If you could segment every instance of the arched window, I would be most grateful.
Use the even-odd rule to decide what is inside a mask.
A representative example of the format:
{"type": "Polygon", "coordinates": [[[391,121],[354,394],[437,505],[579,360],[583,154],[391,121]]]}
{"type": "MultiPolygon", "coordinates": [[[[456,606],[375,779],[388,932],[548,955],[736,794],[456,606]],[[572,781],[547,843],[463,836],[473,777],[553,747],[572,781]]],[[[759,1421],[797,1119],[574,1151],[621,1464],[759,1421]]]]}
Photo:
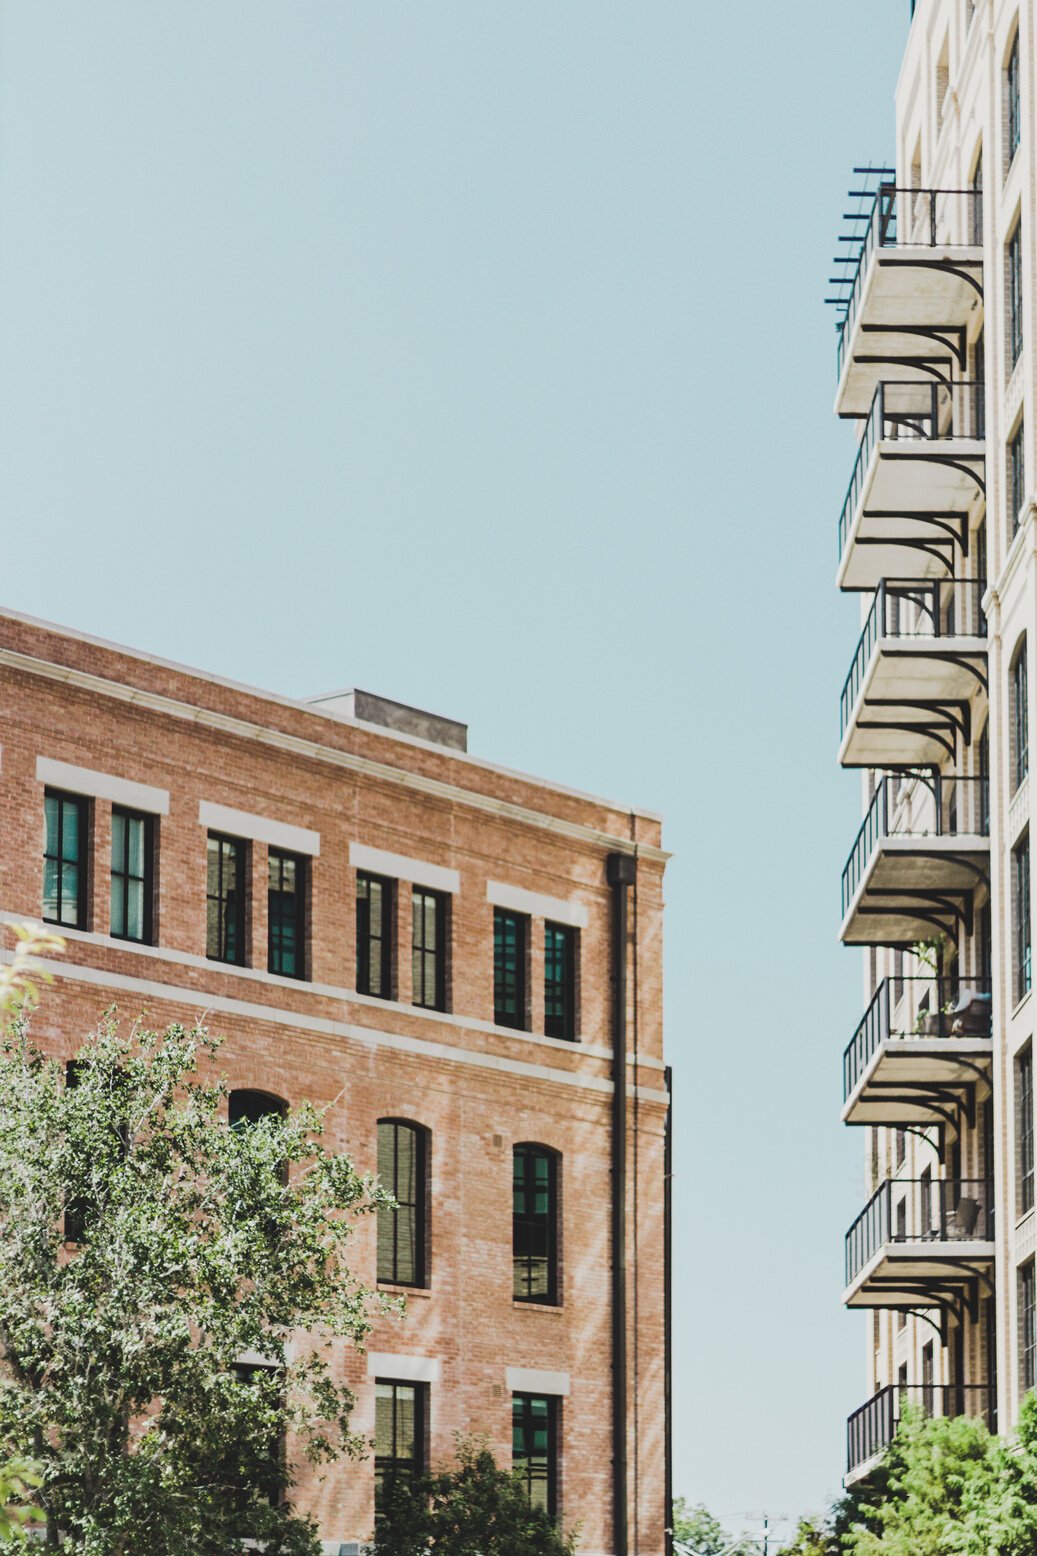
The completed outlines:
{"type": "Polygon", "coordinates": [[[427,1131],[412,1122],[398,1119],[381,1119],[377,1127],[377,1170],[381,1186],[393,1194],[397,1209],[379,1206],[377,1213],[377,1278],[379,1282],[421,1288],[427,1286],[426,1236],[428,1160],[427,1131]]]}
{"type": "Polygon", "coordinates": [[[1024,636],[1017,650],[1011,669],[1011,731],[1012,745],[1011,758],[1012,792],[1014,793],[1028,774],[1028,685],[1027,644],[1024,636]]]}
{"type": "Polygon", "coordinates": [[[283,1099],[258,1090],[241,1089],[230,1091],[228,1102],[229,1122],[233,1128],[255,1123],[267,1116],[284,1117],[287,1113],[289,1107],[283,1099]]]}
{"type": "MultiPolygon", "coordinates": [[[[230,1091],[228,1102],[228,1115],[231,1128],[237,1130],[245,1129],[270,1116],[283,1118],[288,1113],[288,1105],[283,1099],[258,1090],[243,1089],[230,1091]]],[[[288,1165],[286,1161],[281,1167],[280,1174],[283,1184],[288,1182],[288,1165]]]]}
{"type": "Polygon", "coordinates": [[[554,1305],[559,1302],[557,1249],[559,1158],[556,1153],[541,1145],[524,1143],[513,1148],[513,1297],[517,1301],[554,1305]]]}

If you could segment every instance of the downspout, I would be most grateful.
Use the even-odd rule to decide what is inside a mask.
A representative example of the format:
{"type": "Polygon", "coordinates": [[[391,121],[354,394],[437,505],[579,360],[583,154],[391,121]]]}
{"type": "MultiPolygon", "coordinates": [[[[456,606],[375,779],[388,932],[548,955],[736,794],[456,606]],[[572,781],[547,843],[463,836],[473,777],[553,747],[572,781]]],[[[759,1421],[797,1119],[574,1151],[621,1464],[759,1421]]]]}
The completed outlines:
{"type": "Polygon", "coordinates": [[[668,1065],[664,1073],[668,1104],[664,1124],[664,1436],[665,1556],[673,1556],[672,1362],[672,1156],[672,1070],[668,1065]]]}
{"type": "Polygon", "coordinates": [[[628,891],[636,877],[636,858],[633,854],[613,853],[606,857],[606,878],[612,890],[612,1008],[613,1096],[611,1154],[612,1176],[611,1234],[612,1250],[612,1275],[611,1334],[613,1389],[613,1492],[614,1556],[628,1556],[627,1429],[627,1267],[626,1263],[627,1135],[627,1015],[628,891]]]}

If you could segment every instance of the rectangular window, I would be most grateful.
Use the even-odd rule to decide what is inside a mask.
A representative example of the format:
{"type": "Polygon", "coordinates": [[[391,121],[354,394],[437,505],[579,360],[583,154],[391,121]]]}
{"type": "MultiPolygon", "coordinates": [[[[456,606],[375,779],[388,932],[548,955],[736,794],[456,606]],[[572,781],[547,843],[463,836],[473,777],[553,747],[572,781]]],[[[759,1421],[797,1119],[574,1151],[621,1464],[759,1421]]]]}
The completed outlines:
{"type": "Polygon", "coordinates": [[[384,1516],[395,1486],[412,1481],[424,1472],[427,1410],[427,1385],[378,1379],[376,1383],[376,1411],[374,1456],[376,1520],[384,1516]]]}
{"type": "Polygon", "coordinates": [[[547,921],[545,928],[545,1035],[572,1041],[576,1034],[575,1007],[576,957],[576,929],[547,921]]]}
{"type": "Polygon", "coordinates": [[[898,1127],[895,1131],[895,1164],[897,1168],[901,1167],[904,1163],[906,1158],[906,1130],[898,1127]]]}
{"type": "Polygon", "coordinates": [[[1008,445],[1008,466],[1007,475],[1009,516],[1011,537],[1015,536],[1020,526],[1026,495],[1024,432],[1024,424],[1021,420],[1008,445]]]}
{"type": "Polygon", "coordinates": [[[1005,118],[1007,165],[1010,165],[1020,144],[1021,132],[1020,58],[1019,35],[1017,30],[1008,60],[1005,73],[1005,118]]]}
{"type": "Polygon", "coordinates": [[[1030,909],[1030,878],[1029,841],[1027,836],[1013,849],[1013,880],[1015,907],[1015,995],[1017,1003],[1030,991],[1032,979],[1030,909]]]}
{"type": "Polygon", "coordinates": [[[1008,241],[1006,251],[1006,325],[1008,356],[1008,370],[1010,375],[1021,354],[1023,342],[1023,261],[1020,219],[1008,241]]]}
{"type": "Polygon", "coordinates": [[[47,922],[84,930],[87,922],[87,804],[86,799],[47,789],[44,796],[45,828],[43,917],[47,922]]]}
{"type": "Polygon", "coordinates": [[[392,998],[392,929],[394,896],[393,881],[360,871],[357,876],[356,900],[357,964],[356,980],[359,993],[386,999],[392,998]]]}
{"type": "Polygon", "coordinates": [[[427,1168],[426,1131],[402,1120],[380,1120],[377,1127],[377,1171],[381,1186],[389,1191],[396,1202],[396,1207],[379,1206],[377,1212],[377,1277],[380,1282],[422,1288],[427,1284],[425,1249],[427,1189],[427,1168]]]}
{"type": "Polygon", "coordinates": [[[552,1396],[514,1394],[512,1399],[513,1409],[513,1468],[526,1492],[530,1505],[541,1509],[554,1519],[557,1512],[557,1399],[552,1396]]]}
{"type": "Polygon", "coordinates": [[[515,1147],[513,1153],[513,1298],[518,1301],[553,1305],[557,1303],[557,1159],[553,1153],[540,1146],[524,1144],[515,1147]]]}
{"type": "Polygon", "coordinates": [[[1012,671],[1012,765],[1013,791],[1018,788],[1028,773],[1028,675],[1027,648],[1025,640],[1017,655],[1012,671]]]}
{"type": "Polygon", "coordinates": [[[1020,1215],[1028,1213],[1034,1206],[1034,1125],[1033,1102],[1033,1069],[1032,1050],[1028,1049],[1017,1059],[1017,1117],[1019,1208],[1020,1215]]]}
{"type": "Polygon", "coordinates": [[[114,937],[145,943],[152,941],[152,885],[153,817],[139,814],[113,806],[112,821],[110,906],[111,910],[110,933],[114,937]]]}
{"type": "Polygon", "coordinates": [[[925,1342],[922,1351],[922,1408],[925,1415],[931,1418],[934,1414],[935,1393],[934,1384],[934,1347],[932,1342],[925,1342]]]}
{"type": "Polygon", "coordinates": [[[497,1025],[526,1030],[526,954],[528,921],[524,916],[507,909],[494,908],[494,1020],[497,1025]]]}
{"type": "Polygon", "coordinates": [[[1037,1386],[1037,1312],[1034,1307],[1037,1300],[1037,1287],[1034,1264],[1032,1260],[1019,1270],[1019,1317],[1021,1380],[1023,1390],[1028,1391],[1037,1386]]]}
{"type": "Polygon", "coordinates": [[[243,840],[210,833],[208,837],[207,878],[207,956],[211,959],[238,965],[245,964],[245,894],[247,859],[247,847],[243,840]]]}
{"type": "Polygon", "coordinates": [[[305,914],[306,862],[303,857],[271,849],[268,855],[268,966],[270,971],[288,977],[301,978],[305,976],[305,914]]]}
{"type": "Polygon", "coordinates": [[[446,951],[447,899],[445,894],[415,886],[413,890],[412,913],[412,1001],[415,1006],[442,1011],[446,1010],[446,951]]]}

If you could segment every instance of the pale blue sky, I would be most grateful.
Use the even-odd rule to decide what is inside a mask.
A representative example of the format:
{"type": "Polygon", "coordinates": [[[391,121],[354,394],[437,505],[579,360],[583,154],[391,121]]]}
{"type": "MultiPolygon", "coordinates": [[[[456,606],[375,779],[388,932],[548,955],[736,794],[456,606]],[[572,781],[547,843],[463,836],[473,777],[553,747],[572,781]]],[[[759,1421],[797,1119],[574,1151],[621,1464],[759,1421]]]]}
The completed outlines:
{"type": "Polygon", "coordinates": [[[676,1488],[724,1513],[814,1506],[839,1485],[845,1415],[865,1397],[863,1328],[840,1309],[843,1232],[863,1200],[862,1141],[839,1128],[840,1058],[862,1004],[858,958],[836,947],[838,875],[856,826],[857,784],[836,770],[837,693],[855,641],[855,610],[833,592],[837,515],[851,467],[850,435],[832,420],[835,331],[822,301],[852,164],[890,156],[894,81],[908,26],[908,0],[746,0],[122,0],[0,0],[0,504],[4,533],[2,600],[24,610],[296,696],[353,683],[467,720],[478,755],[664,811],[668,847],[667,1020],[676,1091],[676,1488]]]}

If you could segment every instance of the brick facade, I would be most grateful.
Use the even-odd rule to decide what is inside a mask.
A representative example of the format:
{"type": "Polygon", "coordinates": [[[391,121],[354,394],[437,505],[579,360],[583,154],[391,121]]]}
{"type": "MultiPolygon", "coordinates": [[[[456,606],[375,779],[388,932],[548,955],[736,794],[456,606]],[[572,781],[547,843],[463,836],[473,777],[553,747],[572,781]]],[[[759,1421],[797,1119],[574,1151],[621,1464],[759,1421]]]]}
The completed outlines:
{"type": "MultiPolygon", "coordinates": [[[[83,770],[62,787],[88,796],[90,865],[86,930],[67,932],[68,949],[37,1019],[36,1036],[67,1057],[110,1002],[129,1020],[145,1009],[150,1025],[201,1019],[226,1038],[217,1063],[231,1084],[329,1107],[328,1142],[373,1172],[378,1118],[411,1119],[429,1131],[429,1284],[409,1296],[405,1319],[378,1320],[368,1350],[438,1363],[428,1390],[430,1459],[448,1461],[457,1429],[485,1432],[503,1463],[511,1455],[509,1368],[568,1375],[560,1404],[559,1489],[562,1521],[582,1524],[581,1552],[612,1553],[610,1213],[611,1023],[608,852],[637,852],[628,967],[629,1551],[660,1556],[665,1542],[664,1130],[667,1113],[661,1006],[663,854],[658,819],[493,767],[462,754],[6,614],[0,616],[0,910],[7,921],[41,916],[43,796],[49,762],[83,770]],[[394,1000],[357,995],[354,845],[458,873],[450,900],[449,1013],[422,1011],[411,1005],[411,884],[401,877],[395,896],[394,1000]],[[547,1145],[560,1155],[560,1302],[552,1308],[512,1301],[511,1146],[525,1140],[547,1145]],[[108,936],[112,797],[128,782],[168,794],[168,810],[157,816],[153,945],[131,945],[108,936]],[[206,960],[206,846],[202,806],[230,807],[250,826],[246,966],[232,967],[206,960]],[[320,835],[308,867],[306,981],[267,972],[267,844],[261,822],[320,835]],[[493,1023],[493,911],[488,882],[530,892],[529,1026],[519,1033],[493,1023]],[[578,917],[578,1041],[544,1038],[543,909],[538,897],[564,904],[578,917]]],[[[303,1492],[330,1549],[371,1536],[373,1466],[345,1461],[303,1492]]],[[[346,1353],[341,1363],[357,1391],[357,1428],[373,1431],[374,1387],[365,1357],[346,1353]]],[[[375,1284],[375,1227],[365,1219],[353,1247],[357,1275],[375,1284]]]]}

